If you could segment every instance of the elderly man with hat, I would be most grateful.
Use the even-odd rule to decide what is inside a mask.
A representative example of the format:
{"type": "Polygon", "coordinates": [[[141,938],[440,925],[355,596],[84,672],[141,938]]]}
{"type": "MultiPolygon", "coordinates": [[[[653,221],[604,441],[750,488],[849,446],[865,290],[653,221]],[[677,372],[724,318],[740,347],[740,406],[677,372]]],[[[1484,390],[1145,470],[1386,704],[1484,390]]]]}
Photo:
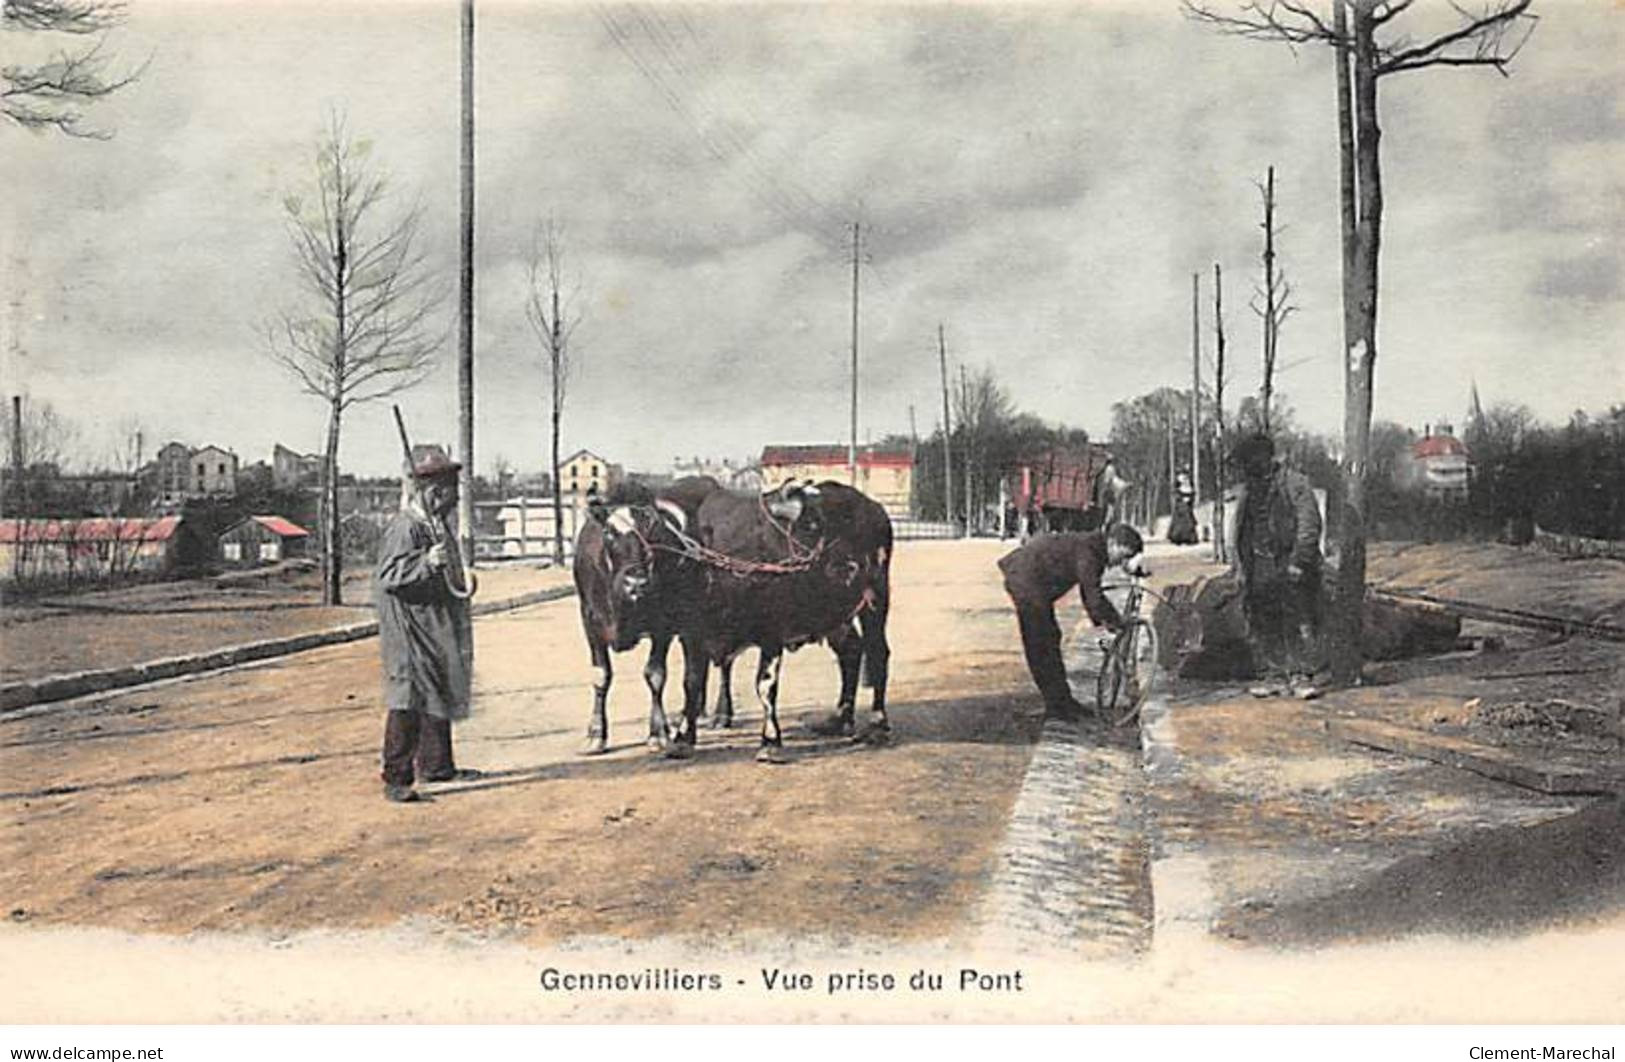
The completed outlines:
{"type": "Polygon", "coordinates": [[[437,445],[413,446],[403,482],[400,510],[384,532],[375,578],[386,717],[381,767],[385,799],[403,803],[421,799],[414,783],[462,780],[478,777],[479,772],[455,767],[450,726],[470,714],[472,635],[467,595],[454,593],[452,582],[462,573],[447,570],[460,562],[455,554],[455,540],[445,522],[458,505],[458,465],[437,445]]]}
{"type": "Polygon", "coordinates": [[[1266,673],[1264,682],[1252,688],[1254,696],[1265,697],[1287,692],[1308,701],[1321,693],[1312,680],[1316,665],[1323,563],[1320,547],[1323,520],[1312,487],[1301,473],[1278,464],[1272,439],[1261,432],[1238,442],[1232,459],[1244,477],[1234,542],[1235,571],[1240,584],[1249,631],[1266,673]]]}

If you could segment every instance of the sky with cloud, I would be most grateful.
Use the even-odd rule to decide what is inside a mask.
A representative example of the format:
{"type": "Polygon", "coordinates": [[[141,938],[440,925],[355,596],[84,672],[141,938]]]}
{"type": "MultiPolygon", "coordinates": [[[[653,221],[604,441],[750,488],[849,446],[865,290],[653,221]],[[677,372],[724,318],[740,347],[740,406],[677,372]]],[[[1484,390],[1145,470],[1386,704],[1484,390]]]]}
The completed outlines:
{"type": "MultiPolygon", "coordinates": [[[[994,367],[1021,408],[1106,435],[1112,403],[1162,385],[1189,386],[1191,274],[1202,273],[1203,350],[1211,354],[1212,265],[1223,265],[1232,396],[1258,386],[1259,325],[1245,301],[1259,278],[1259,180],[1276,167],[1280,255],[1298,304],[1281,337],[1282,388],[1305,425],[1335,435],[1341,423],[1334,92],[1329,55],[1219,37],[1164,2],[1047,4],[577,5],[480,1],[477,37],[476,468],[500,455],[523,471],[545,465],[547,393],[540,352],[523,316],[527,253],[543,218],[562,223],[581,316],[564,442],[651,471],[680,455],[752,456],[765,444],[845,441],[848,412],[852,222],[862,223],[860,436],[933,429],[940,416],[936,332],[943,324],[951,363],[994,367]]],[[[149,63],[141,78],[92,114],[113,139],[83,142],[0,128],[0,236],[8,281],[0,321],[5,390],[49,402],[81,426],[88,458],[110,447],[119,425],[142,424],[150,452],[167,439],[229,447],[251,463],[276,444],[320,450],[325,411],[266,357],[260,326],[296,295],[281,199],[311,182],[315,139],[336,108],[390,176],[388,210],[422,204],[427,262],[449,292],[456,281],[459,27],[457,3],[136,3],[108,45],[120,61],[149,63]]],[[[1485,70],[1436,69],[1382,82],[1386,203],[1376,416],[1414,425],[1462,417],[1472,380],[1486,401],[1523,401],[1549,420],[1625,401],[1625,83],[1625,10],[1606,0],[1537,0],[1538,28],[1507,79],[1485,70]]],[[[418,437],[456,439],[456,372],[449,297],[440,369],[399,401],[418,437]]],[[[342,462],[363,475],[389,472],[398,452],[386,404],[348,415],[342,462]]]]}

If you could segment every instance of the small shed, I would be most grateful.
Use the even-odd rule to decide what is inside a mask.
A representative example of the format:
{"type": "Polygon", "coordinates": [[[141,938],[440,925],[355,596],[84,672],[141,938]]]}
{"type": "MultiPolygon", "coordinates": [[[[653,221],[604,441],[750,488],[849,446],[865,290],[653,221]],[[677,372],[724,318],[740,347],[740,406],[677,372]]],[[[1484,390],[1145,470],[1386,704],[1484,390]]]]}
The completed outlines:
{"type": "Polygon", "coordinates": [[[286,559],[304,556],[310,532],[277,515],[252,515],[218,535],[219,553],[222,561],[228,566],[247,567],[279,562],[286,559]]]}

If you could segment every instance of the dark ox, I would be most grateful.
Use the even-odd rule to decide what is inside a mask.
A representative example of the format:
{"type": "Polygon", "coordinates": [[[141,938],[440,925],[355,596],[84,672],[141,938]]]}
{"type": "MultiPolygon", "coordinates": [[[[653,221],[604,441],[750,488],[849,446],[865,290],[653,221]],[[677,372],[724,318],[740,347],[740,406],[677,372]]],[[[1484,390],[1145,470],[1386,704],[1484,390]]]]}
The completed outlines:
{"type": "MultiPolygon", "coordinates": [[[[863,676],[872,690],[871,716],[861,734],[877,740],[890,732],[884,703],[889,657],[885,626],[888,610],[892,528],[883,508],[843,483],[825,482],[816,486],[792,483],[762,495],[714,490],[678,501],[600,513],[603,613],[620,618],[605,644],[630,647],[646,629],[653,645],[646,673],[652,693],[651,730],[664,718],[659,692],[665,677],[665,655],[673,635],[682,639],[685,659],[683,724],[671,748],[679,755],[694,747],[709,663],[724,666],[748,646],[760,648],[755,687],[764,712],[759,759],[776,763],[784,758],[776,700],[784,651],[825,640],[836,654],[841,674],[841,693],[834,715],[814,728],[826,733],[854,733],[857,685],[863,676]]],[[[594,650],[594,662],[600,669],[599,688],[595,690],[594,733],[601,729],[608,682],[607,653],[594,650]]],[[[589,614],[599,608],[582,595],[590,645],[595,637],[589,614]]]]}
{"type": "MultiPolygon", "coordinates": [[[[677,549],[682,546],[682,536],[692,532],[703,497],[722,488],[711,477],[687,477],[657,494],[642,489],[616,493],[603,505],[592,505],[577,538],[573,572],[584,631],[594,669],[594,704],[584,753],[598,754],[608,751],[607,697],[613,680],[612,653],[629,651],[647,636],[652,648],[643,675],[651,696],[648,743],[652,748],[671,750],[669,723],[662,705],[669,645],[678,632],[680,593],[676,591],[685,576],[677,549]]],[[[729,662],[722,666],[715,724],[729,725],[733,712],[729,662]]]]}

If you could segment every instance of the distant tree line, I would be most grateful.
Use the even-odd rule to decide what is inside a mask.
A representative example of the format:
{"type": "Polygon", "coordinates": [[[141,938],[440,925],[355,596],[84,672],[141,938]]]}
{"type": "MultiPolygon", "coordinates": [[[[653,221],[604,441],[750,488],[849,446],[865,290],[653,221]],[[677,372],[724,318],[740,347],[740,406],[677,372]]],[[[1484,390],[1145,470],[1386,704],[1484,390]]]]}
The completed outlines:
{"type": "MultiPolygon", "coordinates": [[[[1051,449],[1084,450],[1090,437],[1083,429],[1048,423],[1034,414],[1017,409],[994,369],[986,367],[966,372],[951,393],[951,438],[954,514],[946,513],[943,433],[940,424],[931,435],[918,441],[914,467],[915,510],[923,520],[949,521],[986,531],[997,525],[1001,478],[1012,468],[1051,449]]],[[[892,435],[883,440],[883,445],[907,448],[914,442],[909,436],[892,435]]]]}
{"type": "Polygon", "coordinates": [[[1517,540],[1535,523],[1548,531],[1591,538],[1625,540],[1625,405],[1615,405],[1598,417],[1578,410],[1561,426],[1540,423],[1525,406],[1502,403],[1470,422],[1464,438],[1475,466],[1469,505],[1476,528],[1517,540]]]}

